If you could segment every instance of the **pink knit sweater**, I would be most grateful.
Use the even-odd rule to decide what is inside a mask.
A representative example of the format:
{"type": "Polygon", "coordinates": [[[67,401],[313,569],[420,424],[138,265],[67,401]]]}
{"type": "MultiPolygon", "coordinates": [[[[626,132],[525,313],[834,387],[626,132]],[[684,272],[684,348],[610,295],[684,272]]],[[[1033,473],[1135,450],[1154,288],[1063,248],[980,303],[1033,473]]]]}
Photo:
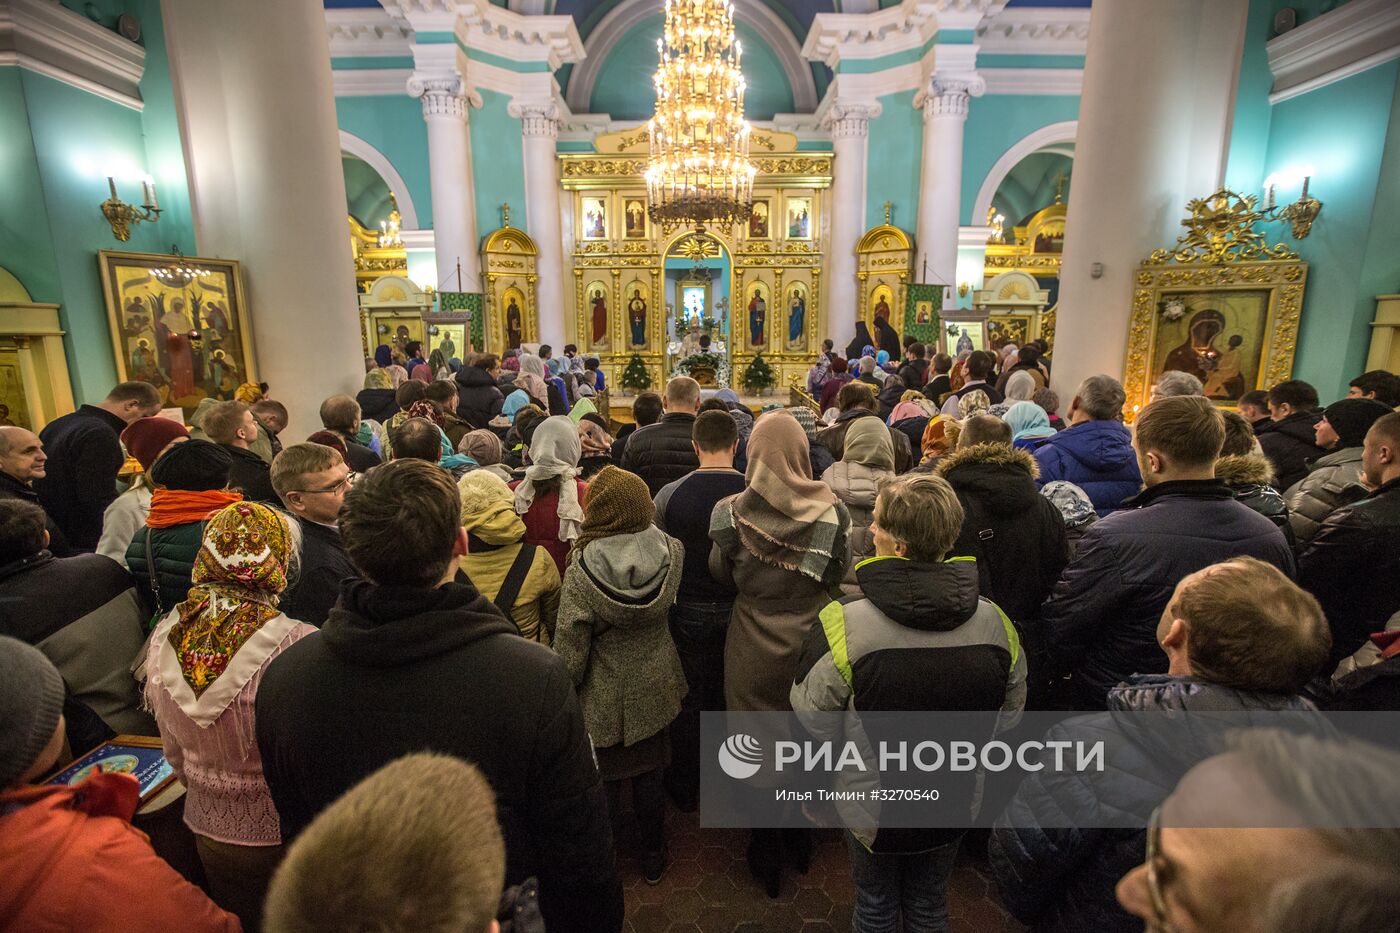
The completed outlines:
{"type": "Polygon", "coordinates": [[[193,832],[219,842],[257,847],[281,844],[280,822],[264,777],[255,732],[254,702],[259,681],[269,662],[289,646],[317,629],[280,615],[267,623],[237,651],[225,672],[196,699],[183,677],[168,633],[178,616],[173,612],[160,623],[152,639],[147,664],[146,699],[159,726],[165,755],[187,790],[183,819],[193,832]]]}

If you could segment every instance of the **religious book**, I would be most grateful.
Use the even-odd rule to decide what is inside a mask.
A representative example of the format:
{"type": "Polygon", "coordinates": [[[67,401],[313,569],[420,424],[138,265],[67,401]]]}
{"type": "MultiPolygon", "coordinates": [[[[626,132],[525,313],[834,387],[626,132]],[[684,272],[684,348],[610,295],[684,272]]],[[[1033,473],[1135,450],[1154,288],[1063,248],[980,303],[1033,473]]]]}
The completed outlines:
{"type": "Polygon", "coordinates": [[[119,735],[82,756],[43,782],[47,784],[74,785],[97,773],[127,773],[137,778],[140,784],[140,799],[144,805],[160,795],[175,781],[174,771],[164,755],[160,738],[128,735],[119,735]]]}

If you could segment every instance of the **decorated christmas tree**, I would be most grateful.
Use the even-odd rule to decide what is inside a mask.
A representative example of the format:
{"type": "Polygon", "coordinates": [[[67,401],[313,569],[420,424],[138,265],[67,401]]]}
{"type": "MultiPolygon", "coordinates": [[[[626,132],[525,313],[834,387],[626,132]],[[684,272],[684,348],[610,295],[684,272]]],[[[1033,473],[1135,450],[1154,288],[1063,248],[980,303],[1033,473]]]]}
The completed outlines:
{"type": "Polygon", "coordinates": [[[645,364],[640,355],[633,354],[619,381],[622,387],[639,391],[645,391],[651,387],[652,381],[645,364]]]}
{"type": "Polygon", "coordinates": [[[745,390],[751,393],[756,393],[763,389],[771,388],[777,381],[776,373],[759,352],[744,371],[741,378],[741,383],[745,390]]]}

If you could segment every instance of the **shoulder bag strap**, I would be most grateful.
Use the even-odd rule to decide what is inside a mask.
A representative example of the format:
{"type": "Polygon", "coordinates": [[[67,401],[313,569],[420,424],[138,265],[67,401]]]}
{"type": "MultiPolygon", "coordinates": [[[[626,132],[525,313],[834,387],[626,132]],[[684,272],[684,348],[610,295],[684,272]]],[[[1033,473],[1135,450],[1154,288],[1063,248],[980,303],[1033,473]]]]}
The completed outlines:
{"type": "Polygon", "coordinates": [[[498,608],[512,624],[516,624],[512,611],[514,603],[533,564],[538,546],[523,542],[494,601],[498,608]]]}
{"type": "Polygon", "coordinates": [[[148,583],[153,595],[156,610],[155,619],[164,618],[164,612],[162,604],[153,552],[153,529],[148,526],[146,530],[146,536],[144,548],[145,557],[147,561],[147,573],[148,583]]]}

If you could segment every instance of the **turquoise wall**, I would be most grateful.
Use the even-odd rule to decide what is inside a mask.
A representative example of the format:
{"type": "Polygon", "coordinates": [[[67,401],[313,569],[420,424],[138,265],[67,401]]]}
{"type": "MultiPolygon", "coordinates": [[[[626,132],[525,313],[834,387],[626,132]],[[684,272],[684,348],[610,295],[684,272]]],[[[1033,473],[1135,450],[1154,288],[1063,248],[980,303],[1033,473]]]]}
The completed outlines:
{"type": "Polygon", "coordinates": [[[158,0],[109,0],[94,9],[101,24],[126,11],[140,18],[147,57],[140,92],[146,108],[138,112],[41,75],[14,67],[0,68],[0,122],[7,128],[1,153],[8,170],[0,174],[0,204],[8,208],[0,218],[0,256],[37,301],[58,302],[75,397],[79,403],[101,400],[117,377],[96,255],[99,249],[166,253],[174,246],[188,254],[196,254],[184,166],[158,0]],[[140,177],[148,172],[154,179],[163,212],[158,222],[135,225],[127,243],[118,242],[98,209],[108,195],[107,174],[118,175],[118,194],[128,202],[140,201],[140,177]]]}
{"type": "Polygon", "coordinates": [[[1063,96],[986,95],[970,102],[969,113],[965,127],[961,203],[962,224],[968,225],[985,223],[985,217],[975,218],[971,216],[977,193],[995,162],[1015,144],[1035,130],[1054,123],[1078,119],[1079,97],[1063,96]]]}
{"type": "MultiPolygon", "coordinates": [[[[339,128],[364,140],[384,155],[403,178],[413,202],[420,228],[429,229],[433,225],[426,125],[419,100],[403,96],[337,97],[335,101],[339,128]]],[[[477,111],[472,111],[469,119],[476,120],[477,111]]]]}
{"type": "Polygon", "coordinates": [[[919,182],[921,166],[923,123],[922,111],[913,106],[913,90],[884,96],[879,99],[882,109],[880,115],[869,121],[867,151],[866,229],[884,223],[884,201],[893,202],[892,223],[912,233],[917,221],[919,182]]]}
{"type": "Polygon", "coordinates": [[[1000,184],[993,198],[992,205],[1006,217],[1006,228],[1025,224],[1030,217],[1054,202],[1059,177],[1066,176],[1060,192],[1064,200],[1068,202],[1073,165],[1073,159],[1060,153],[1036,152],[1021,160],[1000,184]]]}
{"type": "Polygon", "coordinates": [[[501,226],[501,203],[510,203],[512,225],[529,233],[529,222],[524,185],[522,125],[519,119],[510,116],[507,109],[510,102],[509,95],[482,89],[483,107],[472,110],[470,117],[473,182],[478,233],[483,237],[501,226]]]}
{"type": "Polygon", "coordinates": [[[363,225],[372,229],[378,228],[380,221],[387,219],[392,207],[389,187],[374,168],[358,158],[351,156],[342,156],[342,170],[345,178],[347,201],[347,211],[363,225]]]}

